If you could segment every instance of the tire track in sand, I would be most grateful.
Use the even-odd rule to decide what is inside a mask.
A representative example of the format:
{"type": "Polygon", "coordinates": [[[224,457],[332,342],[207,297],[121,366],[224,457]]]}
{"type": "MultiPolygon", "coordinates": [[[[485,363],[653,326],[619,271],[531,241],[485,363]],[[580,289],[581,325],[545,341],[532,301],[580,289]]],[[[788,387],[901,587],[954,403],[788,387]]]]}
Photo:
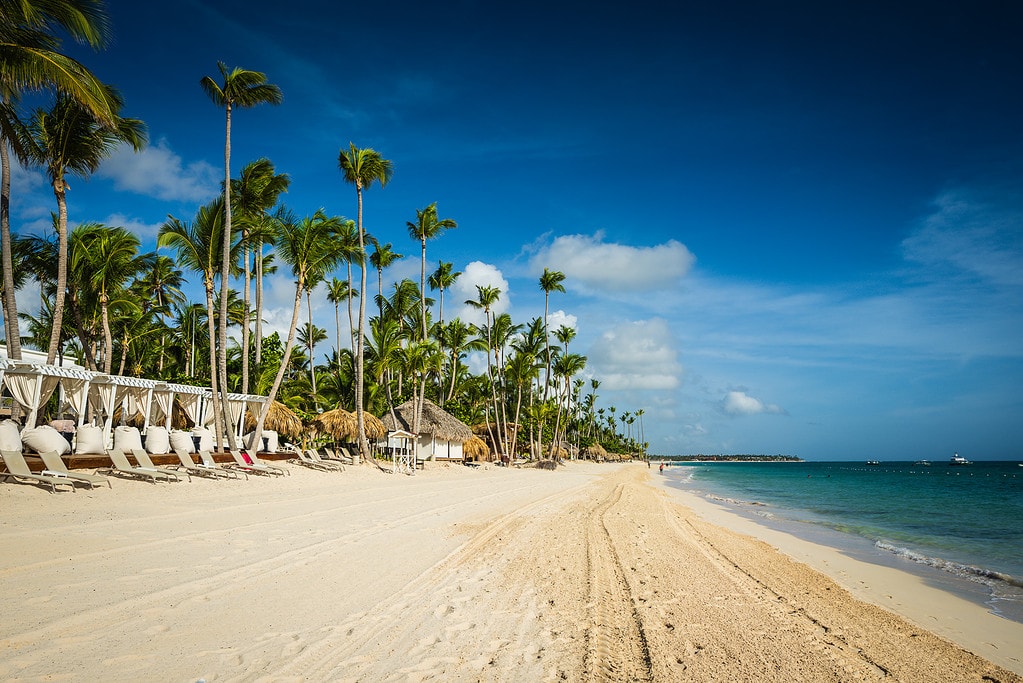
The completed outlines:
{"type": "Polygon", "coordinates": [[[586,636],[585,672],[588,680],[599,681],[653,681],[649,647],[621,561],[614,547],[605,518],[620,501],[624,485],[619,483],[609,495],[596,506],[590,514],[586,524],[587,565],[590,623],[586,636]]]}

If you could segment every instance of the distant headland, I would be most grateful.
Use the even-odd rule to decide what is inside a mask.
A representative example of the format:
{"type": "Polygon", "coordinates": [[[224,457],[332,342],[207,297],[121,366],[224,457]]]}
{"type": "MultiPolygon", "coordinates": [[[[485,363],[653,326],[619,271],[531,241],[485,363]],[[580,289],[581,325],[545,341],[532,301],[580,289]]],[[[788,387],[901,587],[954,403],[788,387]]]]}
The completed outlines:
{"type": "Polygon", "coordinates": [[[651,458],[668,462],[783,462],[804,462],[801,458],[789,455],[719,454],[712,455],[704,454],[689,455],[651,456],[651,458]]]}

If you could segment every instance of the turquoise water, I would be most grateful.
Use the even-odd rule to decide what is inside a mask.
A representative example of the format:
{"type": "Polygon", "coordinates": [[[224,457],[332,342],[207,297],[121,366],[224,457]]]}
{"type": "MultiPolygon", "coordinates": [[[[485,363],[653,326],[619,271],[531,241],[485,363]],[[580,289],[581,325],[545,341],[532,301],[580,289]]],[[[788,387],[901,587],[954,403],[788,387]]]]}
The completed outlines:
{"type": "Polygon", "coordinates": [[[828,543],[851,549],[869,541],[872,557],[890,564],[920,567],[920,571],[938,571],[950,578],[952,591],[956,580],[970,582],[963,590],[976,593],[976,586],[983,586],[991,610],[1018,621],[1023,621],[1023,468],[1015,462],[976,462],[968,466],[952,467],[945,462],[935,462],[929,467],[905,461],[868,465],[863,462],[773,463],[683,463],[667,467],[665,474],[673,485],[704,494],[743,513],[786,528],[795,533],[817,537],[826,529],[828,543]]]}

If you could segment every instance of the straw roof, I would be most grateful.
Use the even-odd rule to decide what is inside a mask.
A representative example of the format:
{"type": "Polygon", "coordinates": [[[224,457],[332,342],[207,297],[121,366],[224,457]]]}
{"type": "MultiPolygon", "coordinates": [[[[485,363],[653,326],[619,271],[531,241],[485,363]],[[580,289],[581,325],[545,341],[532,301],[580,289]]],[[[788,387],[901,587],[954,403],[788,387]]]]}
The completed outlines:
{"type": "MultiPolygon", "coordinates": [[[[295,439],[301,436],[303,429],[301,418],[284,404],[275,400],[271,405],[264,422],[264,428],[295,439]]],[[[246,410],[244,426],[247,431],[255,429],[256,417],[251,410],[246,410]]]]}
{"type": "MultiPolygon", "coordinates": [[[[339,441],[353,442],[358,438],[357,415],[340,407],[320,414],[312,421],[311,426],[315,432],[327,434],[339,441]]],[[[367,438],[374,440],[381,439],[386,435],[387,429],[382,421],[366,411],[364,415],[364,421],[367,438]]]]}
{"type": "MultiPolygon", "coordinates": [[[[474,437],[473,432],[469,427],[445,411],[429,400],[424,400],[419,434],[431,434],[435,440],[465,443],[474,437]]],[[[389,412],[384,416],[383,423],[389,430],[400,429],[411,431],[414,420],[414,406],[412,401],[408,401],[393,409],[398,421],[396,425],[389,412]]]]}
{"type": "Polygon", "coordinates": [[[595,442],[582,450],[582,455],[592,458],[606,458],[608,454],[606,450],[598,443],[595,442]]]}
{"type": "Polygon", "coordinates": [[[467,441],[463,443],[463,452],[465,456],[476,458],[487,458],[490,454],[490,449],[486,442],[475,435],[467,441]]]}

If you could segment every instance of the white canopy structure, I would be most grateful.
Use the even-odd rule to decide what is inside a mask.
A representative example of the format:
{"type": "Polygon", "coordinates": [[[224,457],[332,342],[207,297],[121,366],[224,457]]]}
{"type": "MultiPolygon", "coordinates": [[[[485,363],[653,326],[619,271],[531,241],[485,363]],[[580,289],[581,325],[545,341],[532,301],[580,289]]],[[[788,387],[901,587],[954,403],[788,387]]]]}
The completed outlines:
{"type": "MultiPolygon", "coordinates": [[[[13,361],[0,356],[0,384],[7,387],[13,398],[27,414],[24,423],[25,428],[36,426],[40,407],[45,405],[56,389],[60,388],[63,402],[78,416],[78,426],[85,424],[87,415],[91,421],[102,424],[105,438],[110,441],[114,415],[118,406],[122,408],[122,419],[140,415],[143,421],[142,433],[146,432],[150,424],[160,424],[170,427],[175,397],[188,418],[196,424],[207,424],[212,421],[211,389],[139,378],[93,372],[79,367],[57,366],[34,362],[13,361]]],[[[245,406],[258,411],[266,397],[240,394],[227,394],[231,419],[240,438],[245,406]]]]}

